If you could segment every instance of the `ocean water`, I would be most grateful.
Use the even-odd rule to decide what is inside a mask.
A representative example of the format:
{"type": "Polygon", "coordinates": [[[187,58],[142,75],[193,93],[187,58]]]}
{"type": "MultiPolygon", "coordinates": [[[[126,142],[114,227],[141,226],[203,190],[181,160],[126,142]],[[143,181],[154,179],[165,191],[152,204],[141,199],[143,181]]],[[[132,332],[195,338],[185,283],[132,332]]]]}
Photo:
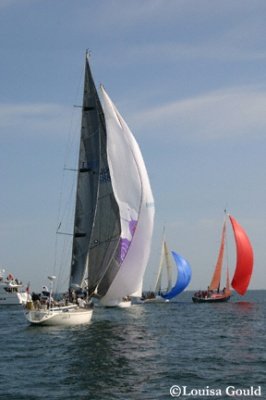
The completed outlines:
{"type": "Polygon", "coordinates": [[[191,300],[191,291],[181,295],[173,303],[134,305],[128,309],[106,309],[96,306],[91,325],[74,327],[41,327],[29,326],[25,318],[21,307],[0,307],[0,337],[1,341],[0,374],[1,381],[0,400],[76,399],[109,400],[113,399],[122,400],[171,399],[175,398],[186,399],[198,398],[203,399],[244,399],[257,398],[266,399],[266,339],[265,332],[266,310],[266,291],[250,291],[243,299],[235,295],[230,302],[223,304],[194,304],[191,300]]]}

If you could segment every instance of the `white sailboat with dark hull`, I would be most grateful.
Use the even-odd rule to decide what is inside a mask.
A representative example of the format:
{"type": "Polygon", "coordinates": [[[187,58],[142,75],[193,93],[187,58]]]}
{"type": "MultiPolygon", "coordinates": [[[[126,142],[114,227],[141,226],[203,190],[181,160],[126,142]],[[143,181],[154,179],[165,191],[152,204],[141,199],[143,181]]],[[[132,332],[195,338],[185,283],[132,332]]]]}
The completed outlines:
{"type": "Polygon", "coordinates": [[[56,321],[64,324],[63,315],[67,314],[71,316],[74,324],[89,322],[92,316],[92,311],[90,303],[93,296],[103,300],[104,305],[119,305],[125,297],[129,296],[142,288],[142,282],[149,255],[152,235],[154,211],[153,199],[145,166],[138,146],[133,136],[104,89],[100,88],[102,97],[104,112],[92,77],[88,59],[88,54],[86,54],[84,88],[78,170],[75,214],[69,286],[69,291],[74,292],[78,289],[86,292],[86,306],[82,310],[77,304],[65,306],[63,311],[59,308],[51,307],[45,311],[46,315],[54,314],[49,320],[43,313],[43,319],[39,317],[35,310],[27,310],[26,317],[31,323],[44,324],[52,324],[53,318],[57,316],[56,321]],[[79,312],[83,312],[79,320],[75,321],[74,317],[79,312]]]}

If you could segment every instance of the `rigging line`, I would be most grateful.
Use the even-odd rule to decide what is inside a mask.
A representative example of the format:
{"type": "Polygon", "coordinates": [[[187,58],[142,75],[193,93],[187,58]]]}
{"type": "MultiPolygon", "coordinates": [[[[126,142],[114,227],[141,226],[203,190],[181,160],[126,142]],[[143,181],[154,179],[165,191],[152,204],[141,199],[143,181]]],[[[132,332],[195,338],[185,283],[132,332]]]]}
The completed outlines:
{"type": "MultiPolygon", "coordinates": [[[[66,165],[71,154],[76,154],[76,152],[73,152],[75,138],[80,136],[75,134],[78,128],[73,125],[75,125],[74,118],[75,111],[73,107],[72,109],[69,127],[65,146],[64,159],[64,165],[66,165]]],[[[60,216],[62,212],[63,194],[63,188],[65,188],[65,184],[66,178],[64,168],[63,170],[61,180],[61,185],[59,193],[58,207],[57,214],[57,221],[62,220],[67,211],[63,212],[62,219],[60,216]]],[[[59,236],[55,235],[54,261],[53,270],[55,275],[57,262],[58,252],[58,237],[59,236]]],[[[82,78],[83,74],[81,71],[80,74],[75,96],[75,103],[79,96],[80,90],[82,83],[82,78]]],[[[71,188],[71,193],[73,190],[71,188]]],[[[82,68],[79,70],[82,71],[82,68]]]]}
{"type": "Polygon", "coordinates": [[[58,286],[60,281],[60,285],[63,284],[63,280],[62,277],[64,277],[64,281],[69,280],[68,272],[66,272],[66,265],[69,265],[70,261],[69,261],[71,253],[71,248],[73,247],[68,244],[70,243],[69,239],[65,236],[62,247],[61,252],[59,259],[60,261],[58,267],[58,280],[57,278],[58,286]]]}

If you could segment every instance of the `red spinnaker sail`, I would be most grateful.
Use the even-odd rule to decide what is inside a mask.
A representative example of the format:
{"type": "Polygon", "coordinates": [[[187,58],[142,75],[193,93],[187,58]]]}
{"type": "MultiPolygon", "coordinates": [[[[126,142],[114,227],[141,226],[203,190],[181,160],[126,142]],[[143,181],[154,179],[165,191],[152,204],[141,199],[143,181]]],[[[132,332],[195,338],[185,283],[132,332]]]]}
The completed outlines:
{"type": "Polygon", "coordinates": [[[253,250],[251,244],[247,235],[243,228],[239,224],[232,216],[229,216],[232,226],[234,233],[237,251],[237,256],[236,267],[233,279],[231,285],[239,294],[244,295],[248,287],[251,278],[253,267],[253,250]]]}

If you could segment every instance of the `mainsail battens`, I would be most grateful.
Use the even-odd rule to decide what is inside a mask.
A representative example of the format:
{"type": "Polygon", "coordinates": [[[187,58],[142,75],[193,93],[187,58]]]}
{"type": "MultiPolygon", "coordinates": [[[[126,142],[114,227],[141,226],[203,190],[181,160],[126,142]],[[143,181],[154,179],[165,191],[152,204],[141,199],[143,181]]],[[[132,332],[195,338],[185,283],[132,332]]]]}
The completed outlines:
{"type": "Polygon", "coordinates": [[[225,244],[226,226],[226,222],[224,222],[222,232],[221,242],[219,252],[217,261],[212,280],[209,286],[209,290],[218,290],[220,286],[222,269],[223,263],[224,254],[225,244]]]}
{"type": "Polygon", "coordinates": [[[82,238],[87,236],[87,234],[85,233],[74,233],[74,237],[77,238],[82,238]]]}
{"type": "Polygon", "coordinates": [[[232,280],[231,285],[239,294],[244,295],[248,287],[251,277],[253,269],[253,250],[250,242],[248,237],[246,233],[239,223],[231,216],[229,216],[232,226],[234,234],[236,244],[237,252],[237,259],[235,272],[232,280]]]}
{"type": "Polygon", "coordinates": [[[92,106],[83,106],[82,108],[84,112],[88,111],[92,111],[96,110],[96,108],[92,106]]]}

